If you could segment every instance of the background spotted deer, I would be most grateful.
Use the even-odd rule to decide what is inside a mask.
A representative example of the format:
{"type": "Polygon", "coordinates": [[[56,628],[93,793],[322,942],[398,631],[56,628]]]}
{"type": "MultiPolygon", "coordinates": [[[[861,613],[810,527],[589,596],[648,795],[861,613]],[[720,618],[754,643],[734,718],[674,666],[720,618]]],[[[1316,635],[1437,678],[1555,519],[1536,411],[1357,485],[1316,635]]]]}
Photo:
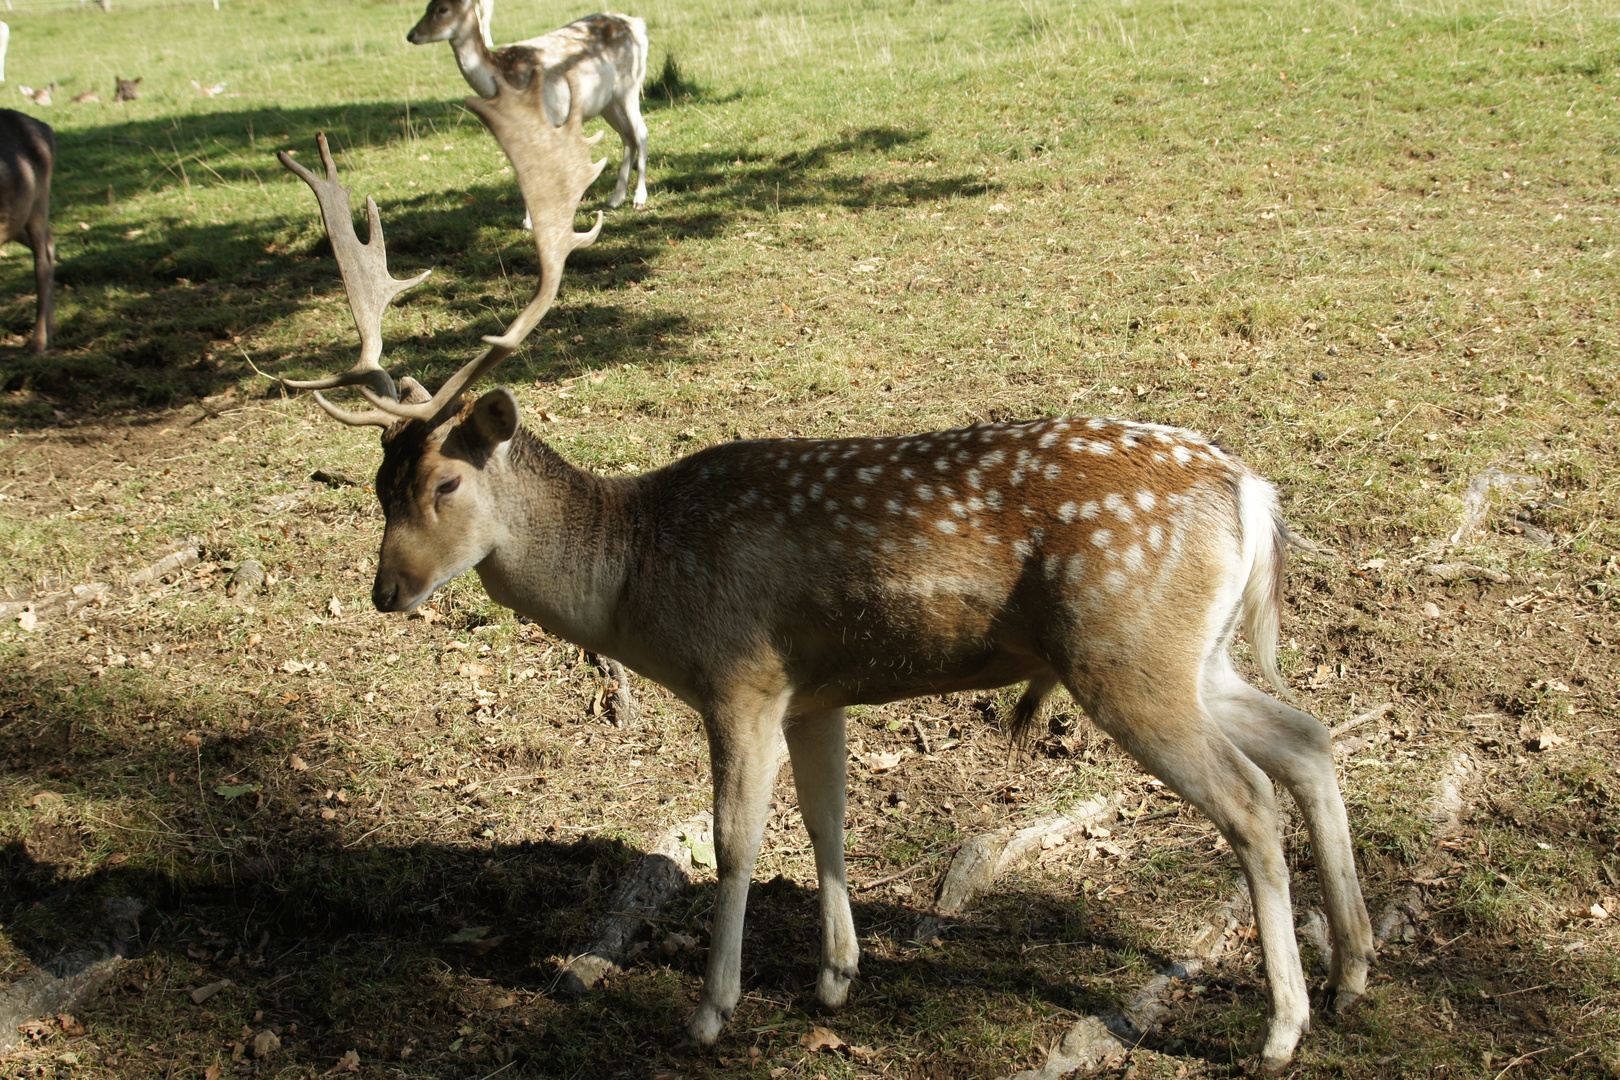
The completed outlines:
{"type": "Polygon", "coordinates": [[[542,76],[546,117],[553,126],[560,125],[571,109],[569,94],[583,95],[582,114],[586,120],[599,115],[622,137],[624,155],[609,206],[618,208],[626,197],[633,163],[638,173],[632,207],[639,209],[646,202],[647,128],[640,110],[640,98],[646,71],[649,45],[644,21],[632,16],[604,13],[587,16],[544,35],[492,49],[482,24],[479,0],[430,0],[424,15],[406,36],[413,45],[449,41],[463,76],[480,98],[492,98],[497,94],[497,80],[518,88],[525,88],[538,70],[542,76]]]}
{"type": "MultiPolygon", "coordinates": [[[[572,233],[572,212],[592,173],[578,136],[579,105],[543,155],[513,150],[523,133],[503,94],[477,107],[513,159],[535,220],[543,283],[525,314],[431,397],[410,378],[396,399],[377,362],[378,325],[362,326],[363,362],[336,380],[357,383],[374,408],[360,414],[321,404],[345,423],[385,427],[376,489],[387,518],[372,596],[379,611],[408,612],[457,575],[474,569],[491,597],[584,648],[613,656],[667,687],[701,713],[712,756],[718,884],[707,973],[688,1034],[711,1045],[739,1002],[744,908],[785,740],[820,882],[822,949],[816,996],[827,1007],[843,1005],[860,959],[844,870],[847,706],[1027,682],[1015,723],[1026,728],[1058,685],[1145,767],[1212,818],[1237,855],[1250,886],[1270,986],[1271,1016],[1262,1062],[1281,1069],[1309,1024],[1309,1003],[1292,922],[1289,886],[1270,776],[1293,792],[1310,830],[1332,934],[1329,994],[1343,1006],[1363,992],[1373,945],[1325,727],[1243,680],[1227,653],[1240,625],[1263,674],[1281,692],[1275,652],[1286,535],[1270,485],[1203,437],[1175,428],[1104,418],[997,423],[909,437],[747,441],[711,447],[644,476],[603,478],[573,466],[521,426],[515,395],[498,387],[471,401],[463,391],[520,343],[549,305],[567,251],[595,235],[572,233]],[[572,164],[567,182],[541,182],[536,160],[555,161],[566,143],[572,164]]],[[[387,297],[405,284],[388,279],[374,207],[372,245],[363,262],[347,237],[332,243],[350,289],[387,297]]],[[[310,177],[329,228],[352,230],[345,201],[335,210],[310,177]]]]}

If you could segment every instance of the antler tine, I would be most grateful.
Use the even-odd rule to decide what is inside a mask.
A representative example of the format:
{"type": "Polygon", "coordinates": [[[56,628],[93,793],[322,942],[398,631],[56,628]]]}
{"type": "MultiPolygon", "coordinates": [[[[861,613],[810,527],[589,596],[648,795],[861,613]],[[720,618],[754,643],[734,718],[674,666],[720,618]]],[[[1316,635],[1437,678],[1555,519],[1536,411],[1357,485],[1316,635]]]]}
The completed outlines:
{"type": "Polygon", "coordinates": [[[281,380],[287,386],[304,389],[325,389],[358,384],[385,400],[398,400],[398,391],[390,375],[379,365],[382,351],[381,321],[388,304],[400,293],[426,279],[430,270],[407,280],[393,279],[388,272],[381,220],[374,199],[367,197],[368,241],[361,243],[354,228],[349,189],[341,185],[325,134],[316,136],[327,178],[322,180],[283,151],[277,153],[282,164],[305,182],[315,194],[342,278],[361,343],[361,354],[349,371],[317,380],[281,380]]]}
{"type": "MultiPolygon", "coordinates": [[[[333,418],[349,426],[375,426],[388,428],[396,422],[395,418],[375,408],[364,412],[351,411],[338,406],[329,401],[320,391],[316,390],[313,396],[324,411],[333,418]]],[[[294,386],[299,385],[290,381],[282,380],[287,385],[294,386]]]]}
{"type": "Polygon", "coordinates": [[[541,77],[536,77],[521,91],[497,76],[498,92],[494,98],[467,98],[466,105],[489,127],[511,162],[530,214],[541,273],[536,295],[502,334],[483,337],[489,347],[448,379],[430,401],[418,405],[395,402],[363,386],[362,393],[377,409],[392,416],[438,423],[451,410],[464,390],[516,350],[545,315],[557,294],[568,253],[595,241],[603,225],[603,214],[598,210],[593,228],[583,233],[574,231],[573,219],[583,195],[605,166],[606,158],[592,163],[589,154],[597,139],[583,137],[583,100],[575,71],[566,75],[570,91],[570,114],[562,126],[552,127],[543,110],[541,77]]]}

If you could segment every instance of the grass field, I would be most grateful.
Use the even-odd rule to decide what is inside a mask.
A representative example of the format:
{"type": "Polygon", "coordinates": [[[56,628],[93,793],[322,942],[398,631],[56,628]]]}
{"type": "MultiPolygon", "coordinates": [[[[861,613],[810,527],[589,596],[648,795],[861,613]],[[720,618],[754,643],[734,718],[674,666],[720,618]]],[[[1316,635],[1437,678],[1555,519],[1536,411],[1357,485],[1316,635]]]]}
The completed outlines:
{"type": "MultiPolygon", "coordinates": [[[[1079,1015],[1115,1011],[1191,941],[1237,885],[1236,863],[1207,821],[1146,779],[1064,701],[1033,763],[1009,770],[999,726],[1012,699],[1000,693],[855,710],[849,847],[864,961],[846,1012],[815,1013],[815,872],[785,776],[750,904],[743,1007],[713,1052],[677,1046],[702,970],[712,880],[670,903],[632,966],[578,1000],[555,992],[556,964],[588,947],[620,875],[658,834],[708,807],[704,738],[690,710],[638,679],[643,727],[620,731],[602,716],[602,676],[575,649],[491,603],[471,577],[443,589],[424,618],[382,617],[367,600],[382,519],[369,485],[378,446],[252,372],[306,377],[350,364],[354,333],[312,198],[273,158],[329,133],[344,181],[380,202],[395,276],[434,270],[388,317],[386,365],[435,386],[533,294],[535,262],[519,196],[444,47],[405,44],[420,4],[374,0],[48,6],[15,2],[1,101],[57,129],[58,347],[42,358],[23,351],[33,319],[31,259],[13,245],[0,271],[0,594],[0,858],[0,979],[9,982],[96,933],[108,897],[145,901],[134,957],[87,1008],[33,1025],[0,1077],[396,1076],[994,1078],[1034,1065],[1079,1015]],[[1120,799],[1125,821],[1050,848],[933,940],[910,941],[959,840],[1101,793],[1120,799]],[[227,581],[248,560],[268,571],[262,588],[228,594],[227,581]],[[819,1024],[859,1049],[812,1051],[800,1039],[819,1024]],[[113,76],[143,77],[139,101],[111,105],[113,76]],[[54,83],[56,105],[37,108],[13,88],[54,83]],[[193,537],[197,556],[141,574],[193,537]]],[[[1305,704],[1331,726],[1392,706],[1337,739],[1369,905],[1387,938],[1368,997],[1346,1017],[1318,1016],[1292,1076],[1620,1077],[1620,721],[1614,660],[1620,647],[1620,339],[1620,19],[1602,3],[1297,3],[822,0],[750,4],[635,4],[649,26],[650,201],[610,213],[598,243],[576,253],[547,321],[494,378],[516,390],[532,427],[579,465],[638,472],[733,437],[891,434],[1058,413],[1119,415],[1201,429],[1271,478],[1304,539],[1287,583],[1284,667],[1305,704]]],[[[1230,1077],[1256,1051],[1266,1001],[1257,950],[1243,926],[1111,1077],[1230,1077]]],[[[547,2],[500,0],[496,37],[527,36],[586,13],[547,2]]],[[[1317,902],[1307,838],[1294,820],[1288,842],[1300,912],[1317,902]]],[[[581,211],[603,207],[621,148],[608,132],[609,167],[581,211]]]]}

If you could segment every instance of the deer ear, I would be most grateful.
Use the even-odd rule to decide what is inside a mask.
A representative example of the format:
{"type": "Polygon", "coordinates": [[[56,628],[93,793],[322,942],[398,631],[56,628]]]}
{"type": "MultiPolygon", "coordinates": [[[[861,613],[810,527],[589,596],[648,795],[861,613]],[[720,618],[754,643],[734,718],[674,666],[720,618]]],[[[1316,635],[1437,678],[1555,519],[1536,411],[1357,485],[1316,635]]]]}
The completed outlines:
{"type": "Polygon", "coordinates": [[[518,405],[515,397],[509,389],[502,387],[488,391],[474,404],[469,421],[481,441],[491,449],[511,439],[519,426],[518,405]]]}

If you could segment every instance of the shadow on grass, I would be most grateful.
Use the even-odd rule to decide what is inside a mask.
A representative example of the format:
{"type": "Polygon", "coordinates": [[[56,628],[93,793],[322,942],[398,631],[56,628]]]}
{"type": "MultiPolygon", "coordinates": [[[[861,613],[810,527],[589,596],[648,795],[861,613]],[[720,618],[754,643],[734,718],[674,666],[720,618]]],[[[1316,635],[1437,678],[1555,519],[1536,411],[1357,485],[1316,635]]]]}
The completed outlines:
{"type": "MultiPolygon", "coordinates": [[[[219,112],[62,132],[55,192],[59,334],[52,354],[28,355],[17,338],[32,326],[32,273],[21,258],[0,263],[0,336],[0,391],[0,424],[23,428],[53,423],[59,412],[152,412],[223,391],[251,374],[237,343],[278,340],[277,327],[309,306],[312,297],[335,298],[342,288],[312,202],[295,214],[246,217],[243,211],[176,206],[141,222],[75,227],[75,207],[173,186],[237,190],[250,206],[267,183],[295,184],[273,159],[274,149],[299,146],[324,129],[341,155],[348,149],[401,143],[423,125],[473,122],[458,104],[369,103],[314,109],[219,112]],[[211,212],[236,220],[201,220],[211,212]]],[[[662,155],[647,211],[611,211],[601,239],[571,258],[561,306],[547,322],[584,321],[601,329],[565,360],[575,368],[600,368],[631,360],[689,362],[683,343],[704,328],[685,313],[636,320],[589,299],[644,282],[675,240],[714,240],[741,214],[835,206],[855,210],[985,193],[988,185],[972,176],[883,179],[880,159],[927,137],[925,131],[875,128],[843,134],[807,150],[774,157],[723,150],[662,155]],[[612,325],[587,314],[593,307],[615,315],[612,325]]],[[[531,239],[516,227],[524,209],[514,184],[493,182],[396,199],[380,190],[393,272],[401,276],[432,266],[436,277],[401,302],[404,308],[488,309],[487,333],[519,311],[537,271],[531,239]],[[498,297],[489,288],[503,279],[517,284],[498,297]]],[[[431,382],[459,365],[480,347],[475,333],[442,340],[418,335],[384,359],[431,382]]],[[[292,345],[269,360],[279,374],[309,374],[349,365],[349,349],[334,356],[292,345]]],[[[537,338],[505,374],[512,379],[539,377],[561,364],[537,338]]],[[[582,208],[582,225],[611,188],[612,168],[582,208]]]]}
{"type": "MultiPolygon", "coordinates": [[[[1143,975],[1162,966],[1159,923],[1142,924],[1073,893],[1009,879],[939,946],[900,947],[919,911],[857,894],[856,922],[869,941],[850,1005],[834,1022],[817,1019],[813,996],[819,930],[815,889],[778,877],[753,888],[744,957],[745,1005],[712,1054],[675,1049],[702,975],[703,951],[656,947],[671,932],[704,937],[715,893],[711,883],[674,898],[647,927],[655,947],[594,992],[573,1000],[555,993],[556,964],[589,945],[621,875],[642,853],[621,839],[546,824],[547,760],[476,763],[451,776],[419,774],[402,747],[434,738],[442,722],[431,705],[397,718],[400,754],[372,752],[366,787],[384,795],[364,816],[344,734],[310,741],[306,722],[327,723],[327,705],[287,697],[77,685],[75,675],[13,672],[0,683],[0,753],[21,791],[46,792],[0,841],[0,918],[10,947],[41,963],[95,934],[105,899],[128,894],[146,902],[138,967],[89,1010],[97,1046],[135,1069],[163,1061],[170,1032],[217,1026],[228,1044],[244,1028],[280,1027],[285,1057],[322,1068],[356,1046],[367,1062],[403,1060],[434,1075],[480,1075],[511,1061],[548,1075],[645,1076],[651,1066],[711,1069],[716,1056],[745,1062],[751,1045],[798,1060],[798,1034],[824,1022],[853,1044],[904,1046],[909,1063],[940,1062],[913,1075],[976,1075],[1002,1044],[963,1055],[954,1041],[1026,1017],[1030,1001],[1079,1014],[1117,1011],[1143,975]],[[469,795],[412,796],[470,780],[489,792],[517,782],[542,796],[483,806],[469,795]],[[199,1011],[185,991],[224,979],[233,984],[199,1011]],[[436,837],[406,844],[371,839],[383,825],[436,837]],[[490,830],[531,835],[519,842],[479,839],[490,830]],[[306,768],[287,768],[294,747],[311,756],[306,768]],[[199,746],[176,737],[180,731],[204,732],[199,746]]],[[[1324,1054],[1392,1058],[1435,1034],[1378,1014],[1379,986],[1457,997],[1456,1037],[1498,1046],[1543,1045],[1554,1033],[1518,1018],[1566,1004],[1581,993],[1552,950],[1481,940],[1473,950],[1404,948],[1382,957],[1370,1001],[1348,1017],[1325,1017],[1312,1037],[1324,1054]],[[1458,989],[1500,978],[1515,983],[1506,1005],[1458,989]]],[[[1204,972],[1207,995],[1175,1004],[1153,1048],[1223,1066],[1249,1054],[1262,1029],[1263,989],[1250,966],[1204,972]]],[[[1437,943],[1485,929],[1459,912],[1434,914],[1437,943]]],[[[1410,886],[1399,868],[1366,881],[1374,908],[1410,886]]],[[[605,801],[631,797],[611,780],[587,790],[605,801]]]]}

